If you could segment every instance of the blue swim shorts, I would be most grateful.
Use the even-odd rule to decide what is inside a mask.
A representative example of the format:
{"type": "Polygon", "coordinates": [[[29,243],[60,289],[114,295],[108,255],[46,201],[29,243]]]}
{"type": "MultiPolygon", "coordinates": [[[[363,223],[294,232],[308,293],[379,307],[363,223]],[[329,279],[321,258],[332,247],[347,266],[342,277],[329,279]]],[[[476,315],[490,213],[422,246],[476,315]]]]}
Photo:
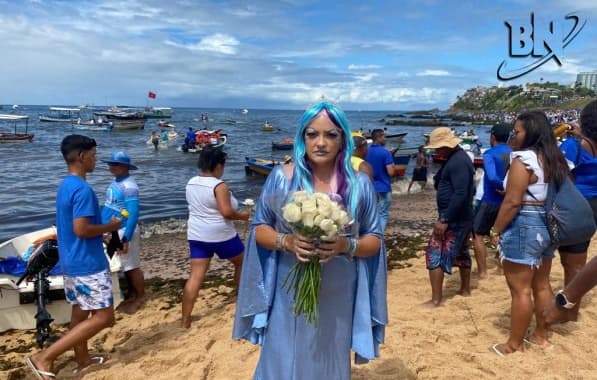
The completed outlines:
{"type": "Polygon", "coordinates": [[[455,266],[462,268],[471,268],[471,259],[469,251],[469,237],[472,227],[472,222],[467,222],[449,226],[442,240],[435,238],[432,233],[425,254],[427,270],[432,270],[441,267],[444,272],[450,274],[452,273],[452,267],[455,266]]]}
{"type": "Polygon", "coordinates": [[[518,214],[512,221],[508,227],[502,232],[498,248],[500,255],[500,260],[506,260],[515,263],[538,267],[541,263],[543,257],[550,258],[554,258],[555,246],[552,245],[546,223],[545,208],[541,205],[536,206],[528,205],[523,205],[518,214]]]}
{"type": "Polygon", "coordinates": [[[220,259],[230,259],[244,252],[244,245],[238,235],[229,240],[221,242],[204,242],[192,240],[189,240],[190,254],[190,259],[205,259],[212,258],[214,254],[217,254],[220,259]]]}

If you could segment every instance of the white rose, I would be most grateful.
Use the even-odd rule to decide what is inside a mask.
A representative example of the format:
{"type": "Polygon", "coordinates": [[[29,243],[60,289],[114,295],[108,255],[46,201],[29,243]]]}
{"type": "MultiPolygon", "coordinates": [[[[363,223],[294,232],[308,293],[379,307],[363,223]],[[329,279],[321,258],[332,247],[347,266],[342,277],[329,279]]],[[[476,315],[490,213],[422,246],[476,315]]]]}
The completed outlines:
{"type": "Polygon", "coordinates": [[[293,199],[296,203],[297,202],[301,203],[309,198],[309,196],[307,192],[305,191],[296,191],[293,195],[293,199]]]}
{"type": "Polygon", "coordinates": [[[301,220],[301,211],[300,207],[293,203],[289,203],[282,208],[283,212],[283,218],[287,221],[291,223],[293,223],[297,222],[301,220]]]}
{"type": "Polygon", "coordinates": [[[320,229],[321,228],[326,233],[335,229],[337,230],[336,226],[333,220],[327,218],[322,220],[321,221],[318,225],[320,229]]]}
{"type": "Polygon", "coordinates": [[[336,221],[340,219],[341,213],[343,211],[337,204],[333,203],[331,208],[331,212],[329,216],[331,219],[336,221]]]}
{"type": "Polygon", "coordinates": [[[321,221],[325,219],[323,215],[317,214],[314,218],[314,222],[313,220],[314,225],[318,226],[319,224],[320,226],[321,221]]]}
{"type": "Polygon", "coordinates": [[[305,226],[311,227],[315,225],[314,224],[315,213],[311,212],[303,212],[301,220],[302,224],[305,226]]]}
{"type": "Polygon", "coordinates": [[[315,199],[307,199],[302,202],[301,207],[301,211],[304,213],[311,213],[315,214],[317,211],[317,205],[315,199]]]}
{"type": "Polygon", "coordinates": [[[329,218],[332,214],[332,207],[331,202],[325,202],[318,200],[318,213],[327,218],[329,218]]]}
{"type": "Polygon", "coordinates": [[[324,202],[330,203],[331,201],[328,195],[324,193],[319,192],[312,194],[312,197],[318,201],[318,202],[318,204],[320,203],[319,201],[324,202]]]}
{"type": "Polygon", "coordinates": [[[346,211],[342,210],[340,210],[339,215],[337,219],[333,219],[337,222],[337,224],[341,226],[345,226],[349,221],[349,217],[346,211]]]}
{"type": "Polygon", "coordinates": [[[248,198],[244,200],[243,204],[246,206],[254,206],[255,204],[253,199],[248,198]]]}

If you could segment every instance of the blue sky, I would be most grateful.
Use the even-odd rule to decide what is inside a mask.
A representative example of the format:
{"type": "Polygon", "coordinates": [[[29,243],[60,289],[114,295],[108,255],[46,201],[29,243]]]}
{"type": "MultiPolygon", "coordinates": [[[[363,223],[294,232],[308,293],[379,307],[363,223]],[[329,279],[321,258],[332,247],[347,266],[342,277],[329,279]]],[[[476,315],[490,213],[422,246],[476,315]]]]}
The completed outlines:
{"type": "MultiPolygon", "coordinates": [[[[447,108],[465,89],[477,86],[510,85],[543,80],[571,84],[579,71],[597,70],[597,0],[528,1],[436,1],[432,0],[360,1],[162,1],[43,1],[0,1],[0,45],[3,57],[0,61],[0,104],[101,105],[124,104],[145,106],[149,90],[157,93],[156,106],[303,109],[323,95],[349,110],[401,110],[447,108]],[[587,21],[583,30],[564,50],[561,67],[551,60],[533,72],[512,81],[497,81],[497,67],[508,55],[508,31],[504,20],[529,20],[531,11],[535,13],[536,25],[546,20],[555,20],[562,29],[569,28],[563,16],[573,11],[587,21]]],[[[524,57],[509,60],[511,67],[524,63],[524,57]]]]}

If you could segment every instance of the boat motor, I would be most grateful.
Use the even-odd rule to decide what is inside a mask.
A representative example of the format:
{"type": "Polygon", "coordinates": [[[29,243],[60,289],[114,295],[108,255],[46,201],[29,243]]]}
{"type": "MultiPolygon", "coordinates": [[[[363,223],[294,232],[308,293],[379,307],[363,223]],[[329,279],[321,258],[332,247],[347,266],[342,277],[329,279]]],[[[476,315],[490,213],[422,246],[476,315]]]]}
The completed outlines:
{"type": "Polygon", "coordinates": [[[17,286],[25,279],[33,281],[34,285],[35,303],[37,304],[36,323],[36,340],[38,347],[42,348],[46,341],[51,342],[55,340],[51,335],[51,329],[50,324],[53,320],[49,312],[47,311],[46,306],[50,289],[50,283],[48,279],[48,273],[52,270],[59,260],[57,240],[49,239],[39,245],[31,255],[25,273],[21,276],[17,282],[17,286]]]}

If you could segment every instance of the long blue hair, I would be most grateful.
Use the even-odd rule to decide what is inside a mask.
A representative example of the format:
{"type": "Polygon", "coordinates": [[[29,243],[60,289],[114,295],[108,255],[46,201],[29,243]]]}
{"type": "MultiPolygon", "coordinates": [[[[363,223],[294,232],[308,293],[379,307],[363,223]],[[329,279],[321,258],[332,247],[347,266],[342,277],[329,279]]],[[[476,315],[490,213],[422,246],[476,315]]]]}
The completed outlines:
{"type": "Polygon", "coordinates": [[[305,143],[305,130],[320,113],[324,112],[334,125],[341,129],[342,133],[342,145],[336,159],[336,164],[337,192],[342,198],[344,205],[351,214],[355,217],[359,195],[359,187],[357,178],[351,164],[351,157],[354,150],[354,144],[350,125],[343,111],[331,103],[327,102],[319,102],[305,111],[300,120],[296,131],[293,158],[294,164],[292,186],[293,191],[304,190],[310,194],[313,193],[313,178],[310,170],[305,143]]]}

